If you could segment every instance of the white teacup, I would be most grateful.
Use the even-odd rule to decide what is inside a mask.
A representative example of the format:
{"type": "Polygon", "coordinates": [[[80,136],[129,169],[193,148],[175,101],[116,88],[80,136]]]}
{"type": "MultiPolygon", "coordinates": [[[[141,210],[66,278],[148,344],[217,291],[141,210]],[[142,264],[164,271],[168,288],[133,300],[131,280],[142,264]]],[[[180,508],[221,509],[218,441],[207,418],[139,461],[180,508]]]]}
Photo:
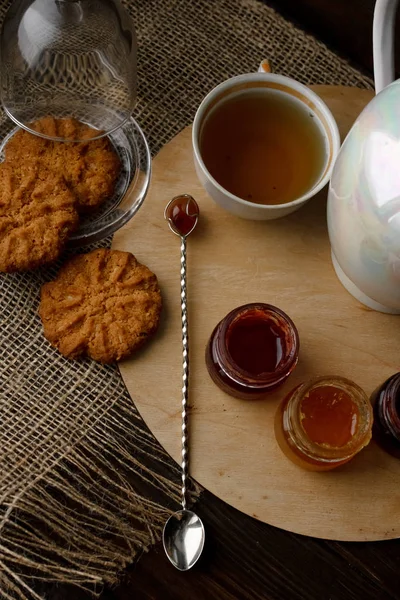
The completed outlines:
{"type": "Polygon", "coordinates": [[[240,217],[253,220],[269,220],[284,216],[297,210],[326,185],[330,178],[333,166],[340,147],[340,138],[336,122],[330,110],[317,94],[304,85],[293,79],[281,75],[265,72],[262,63],[259,72],[236,76],[218,85],[203,100],[196,113],[193,125],[192,139],[196,172],[204,188],[217,204],[233,214],[240,217]],[[325,159],[319,176],[306,193],[290,202],[282,204],[258,204],[241,198],[226,190],[209,172],[202,158],[200,146],[203,125],[212,111],[233,96],[254,88],[258,93],[261,89],[267,93],[271,91],[287,95],[295,102],[303,103],[309,111],[313,113],[320,130],[325,139],[325,159]]]}

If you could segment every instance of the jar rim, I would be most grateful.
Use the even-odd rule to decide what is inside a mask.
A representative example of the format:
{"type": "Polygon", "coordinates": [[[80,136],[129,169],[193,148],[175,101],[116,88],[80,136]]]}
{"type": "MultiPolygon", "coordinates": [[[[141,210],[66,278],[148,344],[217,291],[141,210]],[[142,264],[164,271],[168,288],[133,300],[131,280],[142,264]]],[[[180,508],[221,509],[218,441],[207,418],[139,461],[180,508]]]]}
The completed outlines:
{"type": "Polygon", "coordinates": [[[394,438],[400,441],[400,417],[396,403],[397,398],[396,397],[400,392],[400,373],[396,373],[390,377],[385,388],[381,391],[386,402],[380,402],[378,409],[379,415],[394,438]],[[397,423],[394,426],[393,419],[393,414],[396,418],[397,423]]]}
{"type": "Polygon", "coordinates": [[[328,464],[336,462],[343,462],[348,460],[369,443],[372,432],[373,414],[372,407],[364,390],[354,382],[341,376],[323,376],[311,379],[308,383],[300,385],[289,393],[290,397],[283,417],[285,430],[290,437],[291,444],[299,449],[301,453],[311,460],[328,464]],[[300,415],[301,403],[306,394],[315,389],[323,386],[332,386],[347,392],[355,402],[359,411],[359,421],[356,432],[345,445],[336,447],[313,442],[308,436],[301,424],[300,415]]]}
{"type": "Polygon", "coordinates": [[[220,350],[224,350],[226,358],[223,362],[222,366],[228,376],[233,379],[236,383],[244,385],[251,388],[263,387],[267,385],[277,385],[286,378],[297,363],[300,343],[297,329],[291,318],[283,311],[276,306],[265,303],[255,302],[242,305],[229,312],[220,323],[221,327],[219,340],[220,350]],[[258,310],[264,312],[284,334],[285,338],[285,350],[289,349],[279,362],[277,368],[273,371],[267,371],[256,374],[249,372],[238,365],[233,358],[229,350],[227,339],[229,332],[237,321],[247,313],[258,310]]]}

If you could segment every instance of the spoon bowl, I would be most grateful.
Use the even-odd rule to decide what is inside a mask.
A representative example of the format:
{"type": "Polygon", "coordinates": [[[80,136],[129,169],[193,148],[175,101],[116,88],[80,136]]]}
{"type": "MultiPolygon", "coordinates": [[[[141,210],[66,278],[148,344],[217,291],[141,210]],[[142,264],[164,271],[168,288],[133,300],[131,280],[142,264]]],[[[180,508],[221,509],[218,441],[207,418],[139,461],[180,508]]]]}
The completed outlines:
{"type": "Polygon", "coordinates": [[[205,538],[205,532],[203,524],[200,518],[193,512],[189,510],[180,510],[171,515],[164,526],[163,535],[163,544],[166,555],[172,564],[180,571],[187,571],[197,562],[203,550],[205,538]]]}

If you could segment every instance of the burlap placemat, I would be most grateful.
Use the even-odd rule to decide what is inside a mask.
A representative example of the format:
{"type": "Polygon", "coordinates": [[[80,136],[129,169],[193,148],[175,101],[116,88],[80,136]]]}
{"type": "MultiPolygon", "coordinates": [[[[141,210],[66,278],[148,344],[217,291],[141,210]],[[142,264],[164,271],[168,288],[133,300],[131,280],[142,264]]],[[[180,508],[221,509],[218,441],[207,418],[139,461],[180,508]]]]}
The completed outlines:
{"type": "MultiPolygon", "coordinates": [[[[37,598],[31,576],[90,587],[103,582],[114,583],[120,571],[141,552],[158,539],[169,508],[175,508],[179,499],[179,470],[146,429],[125,389],[116,367],[104,367],[89,361],[69,362],[56,353],[43,338],[37,310],[40,285],[54,274],[55,268],[24,274],[0,276],[0,381],[0,597],[5,598],[37,598]]],[[[257,0],[132,0],[127,6],[135,22],[139,45],[139,97],[135,113],[148,138],[153,154],[192,120],[200,100],[214,86],[232,75],[255,70],[262,58],[269,57],[276,72],[296,77],[304,83],[343,84],[370,88],[373,83],[317,41],[285,21],[271,9],[257,0]]],[[[11,127],[4,115],[0,121],[0,135],[5,135],[11,127]]],[[[2,2],[0,12],[2,19],[8,3],[2,2]]]]}

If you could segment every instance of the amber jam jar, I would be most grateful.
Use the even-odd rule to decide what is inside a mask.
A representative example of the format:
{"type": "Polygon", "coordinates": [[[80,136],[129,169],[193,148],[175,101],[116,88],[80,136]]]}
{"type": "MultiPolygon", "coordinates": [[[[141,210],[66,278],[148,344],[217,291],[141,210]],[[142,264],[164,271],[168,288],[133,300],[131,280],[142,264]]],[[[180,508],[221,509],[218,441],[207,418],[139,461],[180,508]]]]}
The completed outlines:
{"type": "Polygon", "coordinates": [[[374,414],[373,437],[376,442],[386,451],[395,457],[400,459],[400,373],[396,373],[387,380],[372,394],[371,401],[373,405],[374,414]]]}
{"type": "Polygon", "coordinates": [[[371,436],[373,417],[372,407],[364,391],[357,385],[351,381],[341,377],[322,377],[311,380],[308,384],[300,384],[287,395],[277,409],[275,420],[275,435],[281,449],[292,462],[305,469],[316,471],[325,471],[330,470],[350,461],[357,453],[369,443],[371,436]]]}
{"type": "Polygon", "coordinates": [[[261,303],[254,303],[241,306],[233,310],[222,319],[215,328],[206,347],[206,364],[211,378],[226,393],[241,399],[255,399],[263,396],[283,383],[294,369],[298,361],[299,339],[297,330],[293,322],[284,312],[272,305],[261,303]]]}

